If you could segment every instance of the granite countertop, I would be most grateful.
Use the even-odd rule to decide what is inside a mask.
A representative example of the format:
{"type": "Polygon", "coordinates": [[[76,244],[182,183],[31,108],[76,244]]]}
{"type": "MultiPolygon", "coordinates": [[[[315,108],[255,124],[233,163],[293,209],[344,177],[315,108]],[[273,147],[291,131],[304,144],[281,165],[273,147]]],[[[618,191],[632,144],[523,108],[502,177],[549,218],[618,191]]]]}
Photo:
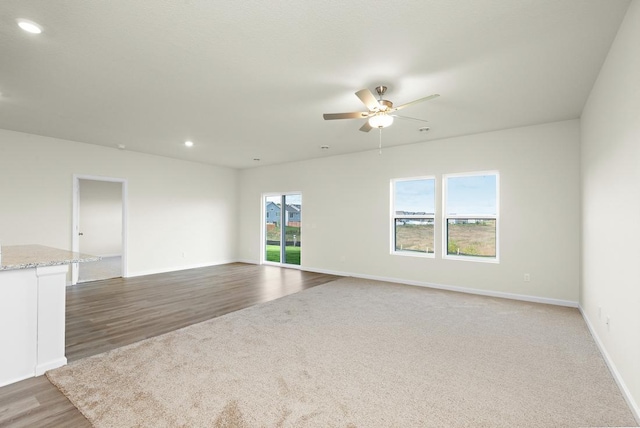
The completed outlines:
{"type": "Polygon", "coordinates": [[[24,269],[47,266],[63,265],[67,264],[76,263],[98,261],[101,257],[78,253],[40,245],[18,245],[14,246],[2,246],[1,249],[0,271],[11,270],[24,269]]]}

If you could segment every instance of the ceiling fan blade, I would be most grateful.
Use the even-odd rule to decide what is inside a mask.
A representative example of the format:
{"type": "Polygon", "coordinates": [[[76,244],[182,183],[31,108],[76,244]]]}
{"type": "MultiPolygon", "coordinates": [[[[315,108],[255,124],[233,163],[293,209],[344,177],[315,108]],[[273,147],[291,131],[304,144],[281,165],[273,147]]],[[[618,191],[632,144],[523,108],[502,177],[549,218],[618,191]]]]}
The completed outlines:
{"type": "Polygon", "coordinates": [[[359,130],[363,132],[368,132],[372,129],[373,129],[369,123],[368,119],[364,124],[359,130]]]}
{"type": "Polygon", "coordinates": [[[424,122],[429,122],[426,120],[410,117],[393,114],[390,116],[396,117],[401,119],[405,119],[417,121],[424,122]]]}
{"type": "Polygon", "coordinates": [[[356,92],[355,94],[365,105],[370,111],[378,110],[380,106],[377,99],[375,97],[371,92],[371,91],[365,88],[356,92]]]}
{"type": "Polygon", "coordinates": [[[370,114],[367,112],[352,112],[350,113],[335,113],[323,114],[323,118],[326,120],[347,119],[358,119],[363,118],[368,116],[370,114]]]}
{"type": "Polygon", "coordinates": [[[413,101],[399,106],[392,109],[389,110],[391,111],[396,111],[407,107],[418,103],[433,99],[439,97],[439,94],[432,94],[432,95],[419,99],[413,101]]]}

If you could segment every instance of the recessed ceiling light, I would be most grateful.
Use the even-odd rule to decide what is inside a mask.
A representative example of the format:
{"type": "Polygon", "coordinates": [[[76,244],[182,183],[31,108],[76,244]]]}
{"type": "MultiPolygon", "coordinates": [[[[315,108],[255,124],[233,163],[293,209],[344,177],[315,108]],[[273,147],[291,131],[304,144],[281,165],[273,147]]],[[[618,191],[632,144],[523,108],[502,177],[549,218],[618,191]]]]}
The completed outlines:
{"type": "Polygon", "coordinates": [[[17,20],[18,26],[29,33],[38,34],[42,33],[42,27],[36,23],[32,21],[22,19],[18,19],[20,20],[17,20]]]}
{"type": "Polygon", "coordinates": [[[422,127],[418,129],[421,132],[426,132],[430,130],[430,128],[428,127],[422,127]]]}
{"type": "Polygon", "coordinates": [[[195,144],[191,141],[185,141],[184,144],[187,147],[191,147],[195,144]]]}
{"type": "Polygon", "coordinates": [[[254,161],[258,162],[262,159],[259,158],[253,158],[254,161]]]}
{"type": "Polygon", "coordinates": [[[117,145],[118,149],[123,150],[127,147],[123,144],[119,144],[117,145]]]}
{"type": "Polygon", "coordinates": [[[327,145],[326,145],[322,145],[320,148],[323,150],[327,150],[331,147],[327,145]]]}

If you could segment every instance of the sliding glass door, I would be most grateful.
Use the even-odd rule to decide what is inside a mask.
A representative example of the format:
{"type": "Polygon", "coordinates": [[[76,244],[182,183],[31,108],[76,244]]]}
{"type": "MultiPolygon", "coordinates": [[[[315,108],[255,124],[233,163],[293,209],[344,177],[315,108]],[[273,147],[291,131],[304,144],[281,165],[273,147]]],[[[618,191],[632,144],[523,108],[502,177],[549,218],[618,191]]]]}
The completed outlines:
{"type": "Polygon", "coordinates": [[[273,194],[264,196],[263,201],[264,239],[263,262],[284,265],[300,265],[301,253],[301,229],[302,201],[301,194],[273,194]]]}
{"type": "Polygon", "coordinates": [[[264,261],[269,262],[280,263],[281,261],[282,246],[281,229],[280,225],[282,224],[281,214],[282,196],[265,196],[264,201],[265,235],[265,256],[264,261]]]}

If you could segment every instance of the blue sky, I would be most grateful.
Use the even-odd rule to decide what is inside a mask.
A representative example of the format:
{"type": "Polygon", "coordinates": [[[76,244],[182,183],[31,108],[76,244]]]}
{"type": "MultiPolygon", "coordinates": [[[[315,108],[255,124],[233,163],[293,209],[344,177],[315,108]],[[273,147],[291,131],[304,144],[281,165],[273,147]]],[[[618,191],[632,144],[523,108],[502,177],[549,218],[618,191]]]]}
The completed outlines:
{"type": "MultiPolygon", "coordinates": [[[[484,175],[482,176],[456,176],[447,178],[447,214],[469,214],[496,215],[496,175],[484,175]]],[[[417,180],[395,181],[395,211],[435,213],[434,205],[435,179],[421,179],[417,180]]]]}
{"type": "MultiPolygon", "coordinates": [[[[286,197],[286,203],[288,204],[292,204],[301,205],[301,195],[299,194],[293,194],[291,195],[285,195],[286,197]]],[[[281,196],[277,195],[275,196],[268,196],[266,197],[266,201],[270,201],[280,205],[281,201],[281,196]]]]}
{"type": "Polygon", "coordinates": [[[418,180],[395,181],[395,210],[400,211],[415,212],[434,213],[435,209],[434,205],[435,199],[434,195],[435,187],[435,179],[422,179],[418,180]]]}
{"type": "Polygon", "coordinates": [[[286,203],[289,204],[293,204],[300,205],[301,203],[301,196],[300,194],[296,194],[294,195],[286,195],[286,203]]]}
{"type": "Polygon", "coordinates": [[[496,181],[497,177],[494,175],[485,175],[483,176],[470,176],[448,177],[447,182],[447,214],[456,214],[461,215],[470,214],[497,215],[496,194],[496,181]]]}

